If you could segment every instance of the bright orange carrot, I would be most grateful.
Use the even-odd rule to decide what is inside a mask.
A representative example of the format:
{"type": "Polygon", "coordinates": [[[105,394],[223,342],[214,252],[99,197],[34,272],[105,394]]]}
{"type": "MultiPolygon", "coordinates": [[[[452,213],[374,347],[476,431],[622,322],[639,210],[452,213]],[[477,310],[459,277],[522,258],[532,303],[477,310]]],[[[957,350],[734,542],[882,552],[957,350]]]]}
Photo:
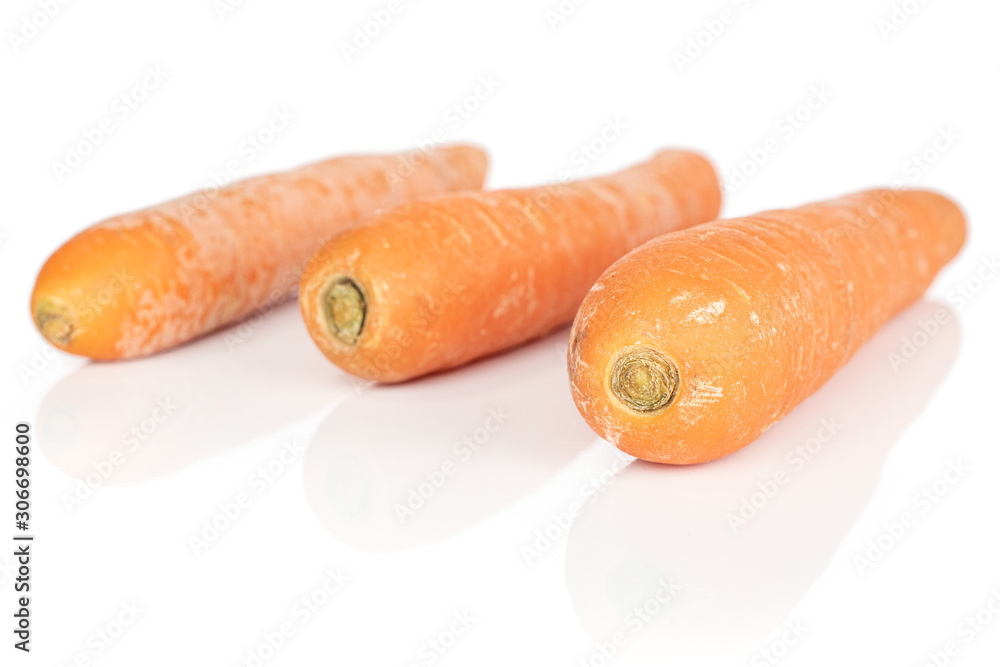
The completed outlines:
{"type": "Polygon", "coordinates": [[[684,464],[713,460],[747,445],[830,378],[878,328],[922,295],[940,269],[960,250],[965,238],[965,219],[959,208],[946,197],[928,192],[875,190],[803,207],[713,223],[657,238],[620,259],[596,282],[577,315],[571,335],[569,369],[574,398],[582,415],[596,432],[631,455],[649,461],[684,464]]]}
{"type": "Polygon", "coordinates": [[[303,265],[326,238],[357,218],[377,210],[425,196],[482,187],[487,159],[481,150],[466,146],[441,147],[417,160],[415,155],[343,157],[303,167],[297,170],[245,180],[214,192],[198,193],[137,212],[111,218],[82,231],[53,254],[40,271],[31,300],[31,312],[40,331],[53,345],[72,353],[99,359],[122,359],[153,353],[184,342],[292,296],[303,265]]]}
{"type": "Polygon", "coordinates": [[[417,202],[374,215],[334,236],[307,265],[300,288],[300,304],[309,333],[326,356],[343,369],[367,379],[393,383],[455,366],[530,340],[570,321],[592,282],[616,259],[636,245],[663,233],[713,219],[718,214],[721,194],[715,171],[702,156],[684,152],[664,152],[645,163],[611,176],[544,188],[450,195],[417,202]]]}

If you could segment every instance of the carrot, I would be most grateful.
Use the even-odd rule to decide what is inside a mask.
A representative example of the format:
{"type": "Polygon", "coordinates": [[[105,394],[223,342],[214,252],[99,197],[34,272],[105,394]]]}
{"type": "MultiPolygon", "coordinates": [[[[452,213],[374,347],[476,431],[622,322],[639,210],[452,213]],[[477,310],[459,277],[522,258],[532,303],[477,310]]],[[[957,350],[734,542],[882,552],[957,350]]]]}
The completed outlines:
{"type": "Polygon", "coordinates": [[[459,365],[535,338],[570,321],[592,282],[616,259],[635,246],[665,232],[713,219],[719,211],[721,194],[713,167],[700,155],[673,151],[661,153],[650,161],[614,175],[552,187],[450,195],[408,204],[370,217],[332,237],[306,266],[300,288],[300,305],[308,331],[324,354],[342,369],[371,381],[396,382],[459,365]]]}
{"type": "Polygon", "coordinates": [[[655,239],[619,260],[597,281],[580,308],[571,333],[569,367],[573,396],[582,415],[597,433],[631,455],[653,462],[688,464],[714,460],[747,445],[830,378],[884,323],[921,296],[941,268],[959,251],[965,239],[965,220],[959,208],[947,198],[930,192],[874,190],[819,204],[713,223],[655,239]]]}
{"type": "Polygon", "coordinates": [[[293,295],[302,266],[326,238],[355,219],[373,211],[424,196],[482,187],[487,159],[481,150],[466,146],[441,147],[419,160],[404,155],[344,157],[306,166],[293,171],[249,179],[212,192],[197,193],[144,210],[114,217],[88,228],[66,243],[50,257],[39,273],[31,301],[31,310],[38,329],[54,346],[71,353],[98,359],[121,359],[145,355],[178,345],[293,295]]]}

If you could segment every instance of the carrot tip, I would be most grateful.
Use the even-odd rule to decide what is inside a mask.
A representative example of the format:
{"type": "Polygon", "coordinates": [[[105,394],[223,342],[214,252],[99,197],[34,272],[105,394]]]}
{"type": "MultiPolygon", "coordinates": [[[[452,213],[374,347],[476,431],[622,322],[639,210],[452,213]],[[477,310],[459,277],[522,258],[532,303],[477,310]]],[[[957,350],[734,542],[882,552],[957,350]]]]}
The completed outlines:
{"type": "Polygon", "coordinates": [[[619,357],[612,367],[610,379],[611,392],[623,403],[633,410],[640,412],[652,412],[664,409],[675,400],[679,383],[679,372],[675,363],[659,352],[651,348],[644,347],[633,349],[619,357]]]}
{"type": "Polygon", "coordinates": [[[353,345],[357,343],[365,322],[367,310],[367,301],[359,286],[350,277],[338,276],[331,280],[321,294],[321,308],[327,328],[330,334],[338,340],[347,345],[353,345]]]}
{"type": "Polygon", "coordinates": [[[38,305],[35,317],[38,329],[47,340],[61,347],[68,345],[76,332],[76,326],[66,310],[52,303],[45,302],[38,305]]]}

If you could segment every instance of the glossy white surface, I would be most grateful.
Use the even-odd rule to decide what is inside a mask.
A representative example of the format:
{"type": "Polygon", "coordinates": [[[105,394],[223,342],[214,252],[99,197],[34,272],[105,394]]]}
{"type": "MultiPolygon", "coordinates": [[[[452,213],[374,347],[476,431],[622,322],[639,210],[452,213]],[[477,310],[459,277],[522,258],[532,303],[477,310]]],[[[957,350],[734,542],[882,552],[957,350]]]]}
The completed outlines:
{"type": "MultiPolygon", "coordinates": [[[[877,23],[893,14],[893,2],[849,0],[832,7],[799,2],[587,2],[552,30],[545,14],[559,2],[409,1],[354,62],[346,63],[339,45],[386,3],[244,2],[220,19],[211,0],[186,0],[155,8],[119,0],[66,4],[17,54],[6,37],[0,79],[7,96],[0,196],[3,430],[24,419],[34,424],[34,651],[15,653],[6,624],[2,665],[251,665],[263,645],[264,665],[664,665],[922,665],[955,641],[948,665],[987,666],[1000,660],[1000,454],[996,423],[1000,289],[986,269],[1000,250],[996,181],[1000,7],[982,0],[924,4],[885,40],[877,23]],[[754,444],[719,462],[684,469],[629,462],[588,430],[569,398],[564,367],[566,331],[451,373],[396,387],[364,387],[327,363],[309,341],[293,303],[169,353],[125,364],[93,364],[52,352],[35,332],[26,311],[34,274],[59,243],[93,221],[203,187],[228,160],[238,160],[242,176],[282,169],[337,153],[397,150],[433,136],[439,127],[447,139],[479,142],[492,152],[491,188],[525,185],[612,171],[666,146],[694,146],[713,158],[726,181],[766,144],[778,148],[724,203],[727,217],[788,206],[899,180],[954,195],[970,216],[970,242],[921,302],[895,319],[832,381],[754,444]],[[51,165],[105,116],[115,118],[113,132],[60,183],[51,165]],[[673,57],[726,8],[733,21],[680,73],[673,57]],[[158,64],[167,76],[123,119],[113,104],[158,64]],[[296,117],[266,148],[251,154],[242,144],[284,106],[296,117]],[[610,123],[626,126],[599,156],[578,152],[610,123]],[[782,117],[811,98],[815,108],[797,129],[782,117]],[[478,90],[481,98],[464,119],[452,106],[478,90]],[[744,525],[732,522],[745,500],[760,505],[744,525]],[[949,320],[928,337],[917,333],[936,317],[949,320]],[[893,363],[907,340],[916,344],[906,364],[893,363]],[[924,169],[911,160],[924,150],[939,152],[924,169]],[[110,645],[99,636],[129,622],[110,645]]],[[[4,4],[0,26],[16,32],[39,5],[20,0],[4,4]]],[[[13,609],[10,548],[2,548],[0,576],[3,617],[13,609]]],[[[10,489],[12,455],[0,458],[1,488],[10,489]]],[[[7,492],[0,516],[13,511],[7,492]]]]}

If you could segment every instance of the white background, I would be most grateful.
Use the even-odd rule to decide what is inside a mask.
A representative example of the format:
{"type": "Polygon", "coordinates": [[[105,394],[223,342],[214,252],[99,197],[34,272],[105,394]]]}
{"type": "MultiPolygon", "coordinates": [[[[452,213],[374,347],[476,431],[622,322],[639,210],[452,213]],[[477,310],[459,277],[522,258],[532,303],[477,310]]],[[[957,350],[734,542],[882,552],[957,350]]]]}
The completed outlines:
{"type": "MultiPolygon", "coordinates": [[[[7,0],[0,15],[3,105],[0,173],[3,429],[11,443],[19,419],[34,424],[34,650],[28,657],[12,649],[11,550],[2,548],[4,665],[242,665],[287,620],[295,631],[265,665],[430,665],[429,640],[451,644],[433,665],[604,665],[598,653],[620,627],[626,640],[607,664],[763,665],[771,646],[783,665],[920,665],[955,640],[951,665],[994,665],[1000,655],[1000,613],[972,636],[964,622],[1000,594],[1000,452],[996,427],[1000,280],[977,277],[998,250],[996,179],[1000,5],[984,0],[910,1],[890,33],[891,0],[669,2],[592,0],[555,25],[547,13],[558,1],[411,0],[350,63],[341,48],[386,3],[246,0],[228,12],[210,0],[66,2],[35,34],[23,24],[41,10],[33,0],[7,0]],[[204,187],[230,159],[240,160],[242,176],[284,169],[331,155],[409,149],[439,128],[449,140],[474,141],[492,153],[489,187],[521,186],[614,171],[669,146],[695,147],[712,157],[726,181],[771,137],[779,148],[725,200],[725,216],[795,205],[896,181],[946,191],[969,213],[970,241],[921,303],[896,319],[829,384],[753,445],[717,463],[682,470],[635,463],[597,489],[589,483],[614,465],[616,449],[592,436],[571,405],[563,366],[565,331],[509,354],[427,381],[362,391],[314,349],[291,304],[248,324],[149,360],[95,365],[51,351],[31,325],[27,304],[36,271],[59,244],[92,222],[204,187]],[[402,526],[391,508],[451,458],[458,471],[402,526]],[[102,467],[132,426],[152,431],[97,490],[79,481],[102,467]],[[780,469],[791,478],[735,533],[725,519],[780,469]],[[189,540],[242,492],[253,502],[196,556],[189,540]],[[79,166],[58,178],[54,165],[107,117],[114,128],[79,166]],[[350,580],[307,618],[293,607],[339,568],[350,580]],[[286,109],[295,119],[251,159],[243,142],[266,126],[275,109],[286,109]],[[491,410],[501,410],[503,424],[468,461],[455,456],[453,442],[480,435],[491,410]],[[819,433],[825,418],[837,432],[800,471],[785,456],[819,433]],[[730,20],[685,67],[675,59],[726,8],[730,20]],[[147,66],[167,73],[124,118],[117,98],[143,83],[147,66]],[[628,127],[593,160],[579,152],[611,119],[628,127]],[[450,109],[475,93],[481,76],[499,83],[460,123],[450,109]],[[131,602],[143,610],[109,647],[98,638],[131,602]],[[823,87],[829,93],[792,132],[781,121],[823,87]],[[294,441],[272,484],[255,476],[294,441]],[[448,632],[456,613],[475,620],[452,644],[448,632]],[[870,568],[858,564],[879,537],[888,548],[870,568]],[[910,512],[916,521],[896,539],[882,534],[890,528],[910,512]],[[654,602],[660,580],[679,586],[668,604],[654,602]],[[629,611],[649,600],[657,612],[638,624],[629,611]],[[918,349],[904,365],[890,363],[908,340],[918,349]],[[938,315],[949,319],[930,336],[915,335],[938,315]],[[936,483],[941,494],[932,504],[914,497],[936,483]],[[571,526],[560,514],[590,498],[571,526]],[[943,483],[951,465],[968,470],[943,483]],[[67,497],[91,495],[69,509],[67,497]],[[911,161],[926,151],[933,165],[911,161]]],[[[1,516],[13,518],[12,486],[5,481],[1,516]]],[[[12,449],[4,447],[0,475],[12,480],[12,449]]]]}

